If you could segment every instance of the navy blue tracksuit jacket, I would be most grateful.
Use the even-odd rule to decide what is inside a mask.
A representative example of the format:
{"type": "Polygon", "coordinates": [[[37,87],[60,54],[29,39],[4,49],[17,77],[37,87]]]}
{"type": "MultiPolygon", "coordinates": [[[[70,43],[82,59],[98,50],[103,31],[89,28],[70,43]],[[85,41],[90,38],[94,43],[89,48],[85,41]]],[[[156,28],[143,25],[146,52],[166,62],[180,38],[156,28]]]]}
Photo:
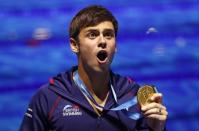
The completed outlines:
{"type": "MultiPolygon", "coordinates": [[[[73,67],[72,69],[66,72],[62,73],[51,79],[49,83],[45,85],[43,85],[33,97],[24,116],[20,129],[20,131],[85,131],[122,131],[131,131],[138,130],[142,131],[146,130],[150,130],[145,123],[145,119],[142,118],[137,121],[129,118],[121,111],[113,111],[107,110],[102,111],[101,116],[98,116],[88,101],[79,89],[75,84],[73,80],[72,74],[74,70],[77,70],[77,67],[73,67]]],[[[136,96],[139,86],[133,82],[129,81],[128,78],[115,74],[111,72],[111,79],[113,87],[116,93],[117,97],[119,103],[124,103],[128,98],[132,98],[132,96],[136,96]]],[[[109,95],[105,105],[105,109],[109,109],[117,106],[112,93],[109,93],[109,95]]]]}

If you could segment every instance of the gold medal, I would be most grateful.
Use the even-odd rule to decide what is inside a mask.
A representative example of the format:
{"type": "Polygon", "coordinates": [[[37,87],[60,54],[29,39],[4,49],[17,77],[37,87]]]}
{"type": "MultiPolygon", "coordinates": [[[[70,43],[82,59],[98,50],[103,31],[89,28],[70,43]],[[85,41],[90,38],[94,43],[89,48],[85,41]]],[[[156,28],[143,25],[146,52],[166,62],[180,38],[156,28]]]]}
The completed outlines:
{"type": "Polygon", "coordinates": [[[137,95],[137,99],[140,105],[143,106],[151,102],[149,100],[151,96],[155,93],[156,93],[156,89],[155,91],[154,87],[147,85],[145,85],[140,88],[139,89],[137,95]]]}

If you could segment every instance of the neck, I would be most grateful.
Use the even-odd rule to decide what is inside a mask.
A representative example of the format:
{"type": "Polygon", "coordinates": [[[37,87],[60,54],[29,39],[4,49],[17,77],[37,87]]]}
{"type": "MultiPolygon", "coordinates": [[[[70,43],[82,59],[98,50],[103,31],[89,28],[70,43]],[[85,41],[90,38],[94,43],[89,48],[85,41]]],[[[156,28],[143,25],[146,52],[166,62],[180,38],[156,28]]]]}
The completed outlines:
{"type": "Polygon", "coordinates": [[[109,86],[108,88],[109,84],[110,75],[109,71],[103,72],[98,72],[90,70],[85,70],[82,66],[78,66],[78,72],[80,77],[83,81],[86,86],[91,93],[92,95],[96,95],[100,100],[104,100],[106,97],[108,92],[109,86]]]}

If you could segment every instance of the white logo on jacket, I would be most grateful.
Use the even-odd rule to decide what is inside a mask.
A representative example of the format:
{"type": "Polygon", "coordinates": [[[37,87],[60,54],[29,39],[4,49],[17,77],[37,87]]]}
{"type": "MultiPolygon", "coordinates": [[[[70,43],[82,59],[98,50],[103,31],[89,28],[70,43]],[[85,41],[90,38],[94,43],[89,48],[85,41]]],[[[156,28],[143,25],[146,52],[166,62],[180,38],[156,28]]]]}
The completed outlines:
{"type": "Polygon", "coordinates": [[[75,105],[71,106],[73,105],[65,105],[63,109],[63,116],[78,116],[82,115],[82,111],[81,113],[79,106],[75,105]]]}

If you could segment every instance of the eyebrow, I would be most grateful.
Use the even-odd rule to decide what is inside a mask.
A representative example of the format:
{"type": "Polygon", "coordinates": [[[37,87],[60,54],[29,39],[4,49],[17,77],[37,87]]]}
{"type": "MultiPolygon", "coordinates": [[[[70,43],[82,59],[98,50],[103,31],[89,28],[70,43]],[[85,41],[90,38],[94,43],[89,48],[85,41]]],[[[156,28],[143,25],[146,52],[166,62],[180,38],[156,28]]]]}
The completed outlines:
{"type": "Polygon", "coordinates": [[[106,29],[102,32],[109,32],[114,33],[114,30],[112,29],[106,29]]]}
{"type": "MultiPolygon", "coordinates": [[[[114,30],[112,29],[107,28],[102,31],[104,32],[113,32],[114,34],[114,30]]],[[[89,29],[84,32],[94,32],[92,31],[96,32],[100,30],[97,29],[89,29]]]]}
{"type": "Polygon", "coordinates": [[[96,29],[89,29],[84,32],[93,32],[94,31],[95,32],[99,30],[96,29]]]}

